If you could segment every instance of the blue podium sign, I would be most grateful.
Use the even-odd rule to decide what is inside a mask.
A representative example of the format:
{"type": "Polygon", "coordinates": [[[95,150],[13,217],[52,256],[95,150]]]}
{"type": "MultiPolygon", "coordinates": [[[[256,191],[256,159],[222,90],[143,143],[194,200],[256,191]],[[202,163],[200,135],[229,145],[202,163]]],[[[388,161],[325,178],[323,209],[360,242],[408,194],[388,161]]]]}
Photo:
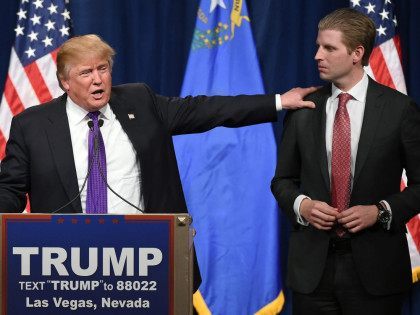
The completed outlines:
{"type": "Polygon", "coordinates": [[[173,314],[174,297],[172,293],[174,286],[174,215],[132,215],[128,216],[108,215],[42,215],[29,214],[25,215],[2,215],[2,315],[88,314],[137,314],[173,314]]]}

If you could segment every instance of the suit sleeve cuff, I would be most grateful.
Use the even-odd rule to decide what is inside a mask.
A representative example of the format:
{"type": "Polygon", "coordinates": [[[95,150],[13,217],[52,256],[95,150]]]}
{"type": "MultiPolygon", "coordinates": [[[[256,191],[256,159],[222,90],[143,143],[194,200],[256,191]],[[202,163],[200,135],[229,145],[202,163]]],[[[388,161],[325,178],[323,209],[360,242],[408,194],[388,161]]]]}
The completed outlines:
{"type": "Polygon", "coordinates": [[[282,109],[282,103],[280,94],[275,94],[275,101],[276,109],[277,111],[281,111],[282,109]]]}

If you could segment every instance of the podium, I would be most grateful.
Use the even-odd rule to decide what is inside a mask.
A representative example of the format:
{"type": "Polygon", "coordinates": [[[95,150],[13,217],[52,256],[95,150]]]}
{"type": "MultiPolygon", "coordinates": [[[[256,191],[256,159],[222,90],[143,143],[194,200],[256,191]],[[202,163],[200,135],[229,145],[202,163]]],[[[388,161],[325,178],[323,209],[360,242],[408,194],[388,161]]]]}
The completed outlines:
{"type": "Polygon", "coordinates": [[[192,314],[192,230],[190,226],[190,217],[186,214],[121,215],[55,214],[2,214],[1,219],[1,298],[0,305],[1,315],[90,314],[137,314],[182,315],[192,314]]]}

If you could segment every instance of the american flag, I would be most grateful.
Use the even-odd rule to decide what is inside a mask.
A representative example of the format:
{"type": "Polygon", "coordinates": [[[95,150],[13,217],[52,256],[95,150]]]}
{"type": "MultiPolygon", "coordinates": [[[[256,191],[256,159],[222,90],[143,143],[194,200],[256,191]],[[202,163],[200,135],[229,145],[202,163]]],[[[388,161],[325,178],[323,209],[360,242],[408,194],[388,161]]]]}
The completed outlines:
{"type": "MultiPolygon", "coordinates": [[[[370,58],[369,66],[366,69],[367,73],[377,81],[381,83],[397,90],[405,94],[407,93],[402,66],[402,58],[400,40],[397,31],[398,22],[395,13],[395,5],[393,1],[389,0],[372,0],[368,1],[362,0],[350,0],[350,6],[359,11],[369,16],[375,23],[377,33],[376,38],[375,47],[370,58]]],[[[410,255],[413,274],[413,282],[418,281],[420,277],[420,213],[407,224],[407,238],[410,250],[410,255]]],[[[402,178],[401,189],[404,189],[406,185],[406,177],[404,172],[402,178]]]]}
{"type": "Polygon", "coordinates": [[[0,161],[4,156],[12,117],[16,115],[28,107],[48,101],[63,93],[59,87],[56,76],[56,56],[58,47],[70,36],[70,13],[66,7],[68,0],[21,0],[17,14],[17,25],[15,29],[15,42],[11,50],[9,67],[0,107],[0,161]]]}

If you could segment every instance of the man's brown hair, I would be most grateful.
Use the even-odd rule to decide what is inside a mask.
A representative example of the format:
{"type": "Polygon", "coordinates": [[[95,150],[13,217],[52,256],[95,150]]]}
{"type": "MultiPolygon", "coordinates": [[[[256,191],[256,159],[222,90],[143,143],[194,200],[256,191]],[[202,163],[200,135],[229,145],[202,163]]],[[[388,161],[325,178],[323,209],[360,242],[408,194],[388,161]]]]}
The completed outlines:
{"type": "Polygon", "coordinates": [[[370,56],[374,46],[376,33],[375,24],[369,17],[360,12],[350,8],[343,8],[334,11],[326,16],[318,23],[318,31],[327,30],[334,30],[342,32],[342,39],[344,44],[347,48],[349,54],[359,45],[363,46],[365,50],[362,60],[362,66],[368,66],[370,56]]]}

